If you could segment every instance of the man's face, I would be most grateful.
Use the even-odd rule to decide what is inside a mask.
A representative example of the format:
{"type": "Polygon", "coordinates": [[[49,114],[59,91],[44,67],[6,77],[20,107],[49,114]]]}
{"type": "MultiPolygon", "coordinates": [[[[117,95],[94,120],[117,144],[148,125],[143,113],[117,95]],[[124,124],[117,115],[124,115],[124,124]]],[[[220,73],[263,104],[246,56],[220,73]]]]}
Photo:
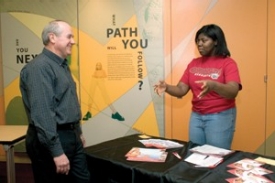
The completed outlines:
{"type": "Polygon", "coordinates": [[[64,22],[59,22],[60,27],[61,31],[61,34],[59,35],[54,35],[55,37],[55,48],[56,54],[57,54],[61,57],[65,59],[69,55],[71,54],[72,46],[75,44],[74,37],[71,27],[66,23],[64,22]]]}
{"type": "Polygon", "coordinates": [[[197,39],[196,42],[199,53],[203,56],[213,56],[215,53],[215,47],[217,43],[217,42],[212,39],[209,37],[203,34],[200,34],[197,39]]]}

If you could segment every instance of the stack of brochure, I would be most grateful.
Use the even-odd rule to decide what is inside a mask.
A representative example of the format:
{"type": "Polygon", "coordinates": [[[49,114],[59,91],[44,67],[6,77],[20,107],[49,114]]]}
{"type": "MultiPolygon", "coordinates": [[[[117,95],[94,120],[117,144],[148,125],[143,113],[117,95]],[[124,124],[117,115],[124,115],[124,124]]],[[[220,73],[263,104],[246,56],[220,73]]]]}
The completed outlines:
{"type": "Polygon", "coordinates": [[[139,140],[139,142],[140,142],[146,147],[155,147],[161,149],[167,149],[176,148],[183,147],[183,144],[178,143],[170,140],[154,139],[149,139],[145,140],[139,140]]]}
{"type": "Polygon", "coordinates": [[[273,173],[272,171],[261,167],[264,163],[252,159],[246,158],[243,159],[238,161],[231,164],[227,165],[227,167],[232,168],[227,171],[237,177],[225,179],[227,182],[231,183],[239,181],[239,182],[256,183],[272,183],[272,181],[268,180],[264,175],[268,174],[273,173]]]}
{"type": "Polygon", "coordinates": [[[213,168],[215,167],[223,161],[223,156],[227,155],[234,152],[234,151],[229,150],[217,147],[210,145],[206,144],[204,145],[195,147],[189,150],[193,153],[185,159],[185,161],[196,165],[198,167],[204,167],[213,168]]]}
{"type": "Polygon", "coordinates": [[[225,148],[221,148],[214,146],[206,144],[205,145],[199,146],[193,147],[195,148],[190,149],[191,152],[193,152],[209,155],[220,156],[224,156],[232,153],[235,151],[224,149],[225,148]]]}
{"type": "MultiPolygon", "coordinates": [[[[125,156],[126,156],[127,160],[131,161],[135,161],[154,162],[165,162],[168,152],[166,152],[166,149],[176,148],[183,147],[184,145],[170,140],[154,139],[147,139],[145,140],[138,140],[146,147],[144,148],[138,147],[134,147],[128,152],[127,152],[125,156]]],[[[178,158],[181,159],[181,157],[175,152],[172,153],[178,158]]]]}
{"type": "Polygon", "coordinates": [[[136,161],[153,162],[165,162],[166,158],[168,153],[163,149],[144,148],[142,148],[138,147],[134,147],[128,152],[127,152],[125,156],[126,156],[127,160],[132,161],[136,161]]]}

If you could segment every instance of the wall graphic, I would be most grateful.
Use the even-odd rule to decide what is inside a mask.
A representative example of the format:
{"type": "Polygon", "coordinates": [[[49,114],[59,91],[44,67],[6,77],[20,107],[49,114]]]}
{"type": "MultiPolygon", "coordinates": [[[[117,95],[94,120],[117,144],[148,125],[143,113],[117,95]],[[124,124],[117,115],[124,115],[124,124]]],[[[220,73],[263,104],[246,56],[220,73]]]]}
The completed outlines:
{"type": "MultiPolygon", "coordinates": [[[[42,46],[39,34],[31,29],[31,26],[22,22],[26,22],[30,22],[26,20],[31,17],[29,14],[17,13],[1,13],[1,24],[2,53],[3,64],[4,86],[4,95],[5,107],[6,115],[5,113],[6,124],[13,125],[24,125],[28,124],[26,115],[24,109],[19,88],[19,74],[22,67],[26,64],[39,53],[41,52],[42,46]],[[20,19],[23,21],[17,21],[20,19]]],[[[36,16],[38,22],[42,24],[48,22],[50,18],[45,18],[36,16]]],[[[16,148],[21,149],[20,147],[24,145],[24,143],[20,143],[16,148]]],[[[39,26],[37,23],[32,26],[39,26]]]]}
{"type": "MultiPolygon", "coordinates": [[[[138,0],[130,1],[123,0],[119,1],[106,1],[94,0],[79,2],[79,9],[74,11],[79,13],[79,21],[75,15],[73,20],[65,20],[73,26],[77,43],[69,59],[74,78],[78,86],[79,96],[83,114],[82,122],[83,130],[88,146],[110,139],[136,133],[144,133],[156,136],[164,136],[163,104],[163,98],[156,96],[153,90],[153,85],[163,74],[162,7],[162,1],[142,1],[138,0]]],[[[43,11],[41,13],[33,11],[26,2],[19,5],[17,11],[1,12],[1,35],[3,48],[2,53],[4,77],[4,95],[7,124],[27,124],[26,116],[24,111],[19,88],[19,73],[23,66],[40,53],[43,47],[40,35],[45,24],[54,19],[62,19],[63,13],[54,17],[43,11]]],[[[49,2],[44,2],[45,7],[49,7],[49,2]]]]}
{"type": "Polygon", "coordinates": [[[162,1],[142,1],[138,0],[132,1],[110,1],[90,1],[79,13],[79,28],[81,31],[79,35],[80,92],[83,116],[83,130],[87,137],[88,144],[93,144],[98,143],[100,139],[108,140],[123,135],[129,135],[135,133],[143,133],[156,136],[164,136],[163,105],[154,105],[163,103],[163,98],[155,95],[153,91],[153,85],[159,78],[163,76],[163,40],[162,1]],[[99,7],[104,7],[106,11],[101,11],[99,7]],[[83,17],[90,17],[89,19],[83,17]]]}

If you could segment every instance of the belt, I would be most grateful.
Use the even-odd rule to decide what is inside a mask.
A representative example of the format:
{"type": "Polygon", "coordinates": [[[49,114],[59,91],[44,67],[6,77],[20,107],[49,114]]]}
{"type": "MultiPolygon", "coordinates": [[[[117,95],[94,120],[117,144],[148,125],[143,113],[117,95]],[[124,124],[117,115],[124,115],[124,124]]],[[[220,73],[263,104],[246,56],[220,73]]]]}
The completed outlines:
{"type": "MultiPolygon", "coordinates": [[[[59,125],[57,125],[57,130],[73,130],[77,128],[78,128],[79,124],[79,122],[75,122],[71,123],[67,123],[59,125]]],[[[32,124],[29,124],[29,127],[34,128],[36,127],[32,124]]]]}
{"type": "Polygon", "coordinates": [[[76,129],[79,125],[79,122],[76,122],[72,123],[67,123],[63,124],[59,125],[61,124],[57,125],[57,130],[72,130],[76,129]]]}

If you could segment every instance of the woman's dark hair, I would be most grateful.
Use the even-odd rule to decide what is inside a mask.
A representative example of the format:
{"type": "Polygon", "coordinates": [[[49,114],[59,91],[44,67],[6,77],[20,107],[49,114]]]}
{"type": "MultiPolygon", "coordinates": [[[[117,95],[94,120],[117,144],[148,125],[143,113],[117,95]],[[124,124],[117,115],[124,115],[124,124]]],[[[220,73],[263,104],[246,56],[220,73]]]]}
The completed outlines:
{"type": "Polygon", "coordinates": [[[210,25],[205,25],[197,31],[195,38],[195,42],[197,42],[197,40],[200,34],[204,34],[205,36],[210,37],[213,41],[217,41],[216,49],[215,51],[215,55],[222,56],[226,57],[231,55],[229,49],[228,51],[226,40],[223,32],[221,28],[218,26],[214,24],[208,24],[210,25]]]}

